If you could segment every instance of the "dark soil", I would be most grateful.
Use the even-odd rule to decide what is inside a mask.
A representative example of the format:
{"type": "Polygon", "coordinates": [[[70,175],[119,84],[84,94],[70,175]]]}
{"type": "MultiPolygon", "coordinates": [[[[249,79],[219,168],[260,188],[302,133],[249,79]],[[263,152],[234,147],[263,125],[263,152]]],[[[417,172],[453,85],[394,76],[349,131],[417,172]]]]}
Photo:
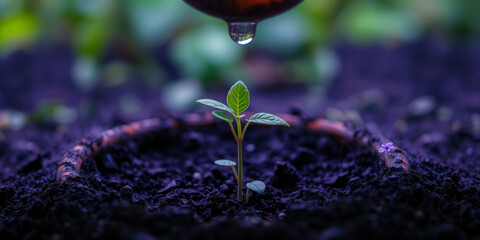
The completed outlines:
{"type": "MultiPolygon", "coordinates": [[[[71,57],[68,49],[61,48],[48,51],[18,52],[0,62],[0,107],[32,111],[34,102],[46,96],[62,97],[69,106],[78,107],[82,99],[91,99],[99,104],[96,116],[82,116],[73,124],[61,126],[48,122],[35,122],[18,131],[5,130],[0,138],[0,239],[324,239],[480,239],[480,120],[475,119],[480,116],[480,52],[476,46],[447,44],[426,40],[417,43],[393,47],[378,46],[361,48],[343,44],[336,47],[343,69],[329,87],[326,102],[312,110],[285,101],[304,92],[306,88],[295,86],[290,94],[277,96],[279,106],[297,106],[288,110],[312,118],[312,112],[333,113],[332,108],[355,111],[366,121],[376,123],[385,135],[406,151],[411,169],[409,173],[401,174],[386,168],[376,152],[349,142],[338,142],[328,136],[307,131],[303,128],[287,129],[278,127],[249,129],[244,146],[246,180],[262,179],[268,187],[263,195],[252,194],[249,204],[236,202],[236,187],[231,169],[212,165],[213,160],[221,158],[236,159],[236,147],[228,127],[221,123],[208,127],[156,132],[106,149],[82,166],[82,179],[61,185],[55,181],[56,164],[67,151],[83,138],[128,121],[167,113],[154,104],[159,95],[139,82],[129,82],[122,88],[105,90],[100,86],[94,93],[84,94],[69,83],[68,67],[71,57]],[[115,112],[115,97],[124,92],[137,93],[145,107],[134,117],[115,112]],[[414,109],[423,102],[428,101],[430,108],[414,109]]],[[[273,94],[257,90],[257,100],[273,94]]]]}

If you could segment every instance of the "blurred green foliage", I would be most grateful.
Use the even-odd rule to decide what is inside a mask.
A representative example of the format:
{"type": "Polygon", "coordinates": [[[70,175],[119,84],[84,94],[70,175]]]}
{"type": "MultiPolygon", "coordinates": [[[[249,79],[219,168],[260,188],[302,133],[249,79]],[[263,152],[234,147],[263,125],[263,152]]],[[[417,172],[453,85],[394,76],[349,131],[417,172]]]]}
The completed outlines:
{"type": "MultiPolygon", "coordinates": [[[[62,41],[70,44],[75,51],[77,58],[73,73],[80,86],[90,89],[103,72],[107,77],[124,76],[124,70],[118,70],[118,66],[141,65],[150,74],[163,79],[167,70],[163,65],[153,64],[151,51],[156,46],[167,46],[167,56],[179,70],[184,78],[194,78],[205,82],[223,80],[254,79],[259,77],[248,62],[257,52],[268,52],[281,60],[273,61],[284,81],[317,81],[331,78],[339,67],[334,55],[327,47],[338,35],[353,42],[365,44],[371,43],[408,41],[418,39],[426,34],[439,33],[456,38],[478,37],[480,32],[480,1],[464,0],[387,0],[383,1],[367,0],[306,0],[296,8],[282,15],[259,23],[256,39],[248,46],[240,47],[229,39],[226,26],[222,21],[205,15],[191,8],[181,0],[0,0],[0,54],[5,55],[16,49],[62,41]],[[111,67],[101,68],[98,64],[111,45],[117,46],[113,51],[126,52],[129,57],[111,67]],[[151,73],[152,65],[159,69],[151,73]]],[[[112,83],[121,81],[113,78],[112,83]]]]}

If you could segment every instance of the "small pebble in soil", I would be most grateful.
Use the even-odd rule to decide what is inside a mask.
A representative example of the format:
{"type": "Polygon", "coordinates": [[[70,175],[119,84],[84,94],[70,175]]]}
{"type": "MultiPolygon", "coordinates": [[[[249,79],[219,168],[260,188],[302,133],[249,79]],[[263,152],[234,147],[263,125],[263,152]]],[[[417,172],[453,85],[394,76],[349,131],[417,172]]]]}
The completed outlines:
{"type": "Polygon", "coordinates": [[[98,190],[108,190],[108,188],[105,184],[101,177],[97,175],[92,176],[88,177],[88,181],[90,185],[94,188],[98,190]]]}
{"type": "Polygon", "coordinates": [[[0,186],[0,204],[3,204],[8,201],[12,198],[15,192],[13,186],[0,186]]]}
{"type": "Polygon", "coordinates": [[[203,141],[202,137],[199,133],[195,132],[192,132],[188,134],[187,143],[186,141],[186,146],[188,150],[195,150],[199,148],[203,145],[203,141]]]}
{"type": "Polygon", "coordinates": [[[106,172],[117,171],[119,167],[118,166],[113,157],[110,153],[107,153],[102,160],[98,166],[100,172],[106,172]]]}
{"type": "Polygon", "coordinates": [[[224,177],[221,171],[217,169],[213,169],[211,172],[214,178],[219,179],[224,179],[224,177]]]}
{"type": "Polygon", "coordinates": [[[359,177],[354,177],[349,180],[348,185],[350,187],[350,191],[354,191],[361,186],[361,182],[359,177]]]}
{"type": "Polygon", "coordinates": [[[454,170],[454,171],[447,173],[447,176],[451,178],[454,183],[458,183],[460,179],[459,171],[458,170],[454,170]]]}
{"type": "Polygon", "coordinates": [[[129,199],[131,199],[133,195],[133,190],[131,186],[127,185],[123,186],[120,190],[120,193],[122,197],[129,199]]]}
{"type": "Polygon", "coordinates": [[[347,171],[342,173],[338,173],[333,176],[327,177],[324,178],[323,183],[334,187],[337,188],[342,188],[346,186],[349,180],[347,171]]]}
{"type": "Polygon", "coordinates": [[[219,189],[221,192],[225,192],[229,189],[227,185],[225,184],[221,184],[223,185],[220,185],[219,189]]]}
{"type": "Polygon", "coordinates": [[[20,165],[18,172],[19,173],[23,174],[27,174],[34,171],[41,169],[43,167],[42,164],[42,157],[38,154],[31,154],[27,155],[19,165],[20,165]]]}
{"type": "Polygon", "coordinates": [[[290,155],[289,157],[293,165],[297,168],[299,168],[308,164],[316,162],[316,154],[311,150],[307,148],[302,147],[298,147],[295,152],[291,154],[290,155]]]}
{"type": "Polygon", "coordinates": [[[194,172],[192,176],[194,178],[192,179],[199,180],[202,178],[202,177],[200,173],[198,172],[194,172]]]}
{"type": "Polygon", "coordinates": [[[282,220],[286,217],[286,213],[281,212],[281,213],[278,214],[278,218],[281,220],[282,220]]]}
{"type": "Polygon", "coordinates": [[[282,161],[276,161],[275,166],[274,175],[272,181],[272,185],[277,188],[284,188],[295,187],[297,183],[298,177],[297,171],[295,167],[290,164],[290,163],[282,161]]]}

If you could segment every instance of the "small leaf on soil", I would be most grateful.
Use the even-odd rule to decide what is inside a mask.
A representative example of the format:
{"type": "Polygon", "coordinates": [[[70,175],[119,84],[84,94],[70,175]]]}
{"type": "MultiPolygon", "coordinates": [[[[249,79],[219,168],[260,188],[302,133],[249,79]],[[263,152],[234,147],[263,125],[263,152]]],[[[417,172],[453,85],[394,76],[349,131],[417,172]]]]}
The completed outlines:
{"type": "Polygon", "coordinates": [[[247,187],[253,191],[258,193],[259,194],[263,194],[264,190],[265,192],[266,185],[261,181],[256,180],[246,184],[247,187]]]}
{"type": "Polygon", "coordinates": [[[233,120],[233,119],[228,113],[220,111],[213,111],[212,114],[216,117],[223,120],[231,123],[233,120]]]}
{"type": "Polygon", "coordinates": [[[236,162],[232,161],[233,160],[223,159],[218,159],[220,160],[215,160],[215,162],[213,162],[217,165],[222,166],[236,166],[236,162]]]}
{"type": "Polygon", "coordinates": [[[229,107],[222,103],[215,100],[209,99],[200,99],[196,101],[196,102],[212,107],[229,112],[233,114],[234,114],[233,110],[229,107]]]}
{"type": "Polygon", "coordinates": [[[235,115],[239,115],[249,107],[250,101],[249,92],[245,84],[241,81],[237,81],[231,88],[228,93],[227,96],[227,103],[230,108],[234,111],[235,115]]]}
{"type": "Polygon", "coordinates": [[[261,124],[270,125],[279,125],[286,126],[290,127],[290,125],[284,120],[279,117],[272,114],[266,113],[257,113],[253,115],[247,121],[261,124]]]}

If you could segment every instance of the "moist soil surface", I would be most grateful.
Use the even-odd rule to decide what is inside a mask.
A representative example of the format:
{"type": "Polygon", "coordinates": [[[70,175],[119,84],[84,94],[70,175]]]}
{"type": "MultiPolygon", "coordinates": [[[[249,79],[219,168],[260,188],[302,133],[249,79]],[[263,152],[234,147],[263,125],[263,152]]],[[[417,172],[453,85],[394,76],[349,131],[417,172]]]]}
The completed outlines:
{"type": "MultiPolygon", "coordinates": [[[[351,142],[340,142],[325,134],[310,132],[302,127],[288,129],[279,127],[248,129],[244,143],[245,181],[262,180],[268,185],[263,196],[252,192],[249,203],[236,201],[236,183],[231,169],[214,165],[214,159],[236,159],[236,146],[228,126],[220,122],[204,127],[190,127],[150,133],[101,150],[94,159],[90,159],[83,164],[80,178],[64,184],[56,183],[56,164],[66,152],[82,139],[121,124],[149,117],[181,114],[168,112],[158,104],[158,94],[143,83],[133,80],[120,87],[110,88],[103,86],[87,93],[78,90],[71,82],[69,69],[72,63],[72,55],[68,47],[14,53],[0,61],[0,107],[32,112],[36,101],[52,95],[63,99],[67,105],[77,109],[87,97],[97,103],[97,113],[91,116],[79,116],[75,122],[63,125],[49,121],[31,122],[20,130],[4,130],[0,137],[0,239],[327,239],[480,239],[480,67],[480,50],[476,45],[440,43],[431,39],[398,46],[354,47],[348,44],[338,44],[335,49],[342,67],[337,77],[328,85],[326,98],[310,109],[300,101],[308,92],[306,87],[295,85],[272,90],[253,90],[252,105],[262,111],[284,111],[299,115],[304,119],[332,116],[361,125],[362,121],[376,124],[384,136],[406,151],[411,171],[402,174],[386,167],[384,161],[376,151],[351,142]],[[124,93],[138,95],[143,108],[134,116],[120,113],[116,97],[124,93]],[[275,106],[271,106],[259,99],[276,97],[275,106]]],[[[225,89],[211,95],[223,96],[225,89]]]]}

